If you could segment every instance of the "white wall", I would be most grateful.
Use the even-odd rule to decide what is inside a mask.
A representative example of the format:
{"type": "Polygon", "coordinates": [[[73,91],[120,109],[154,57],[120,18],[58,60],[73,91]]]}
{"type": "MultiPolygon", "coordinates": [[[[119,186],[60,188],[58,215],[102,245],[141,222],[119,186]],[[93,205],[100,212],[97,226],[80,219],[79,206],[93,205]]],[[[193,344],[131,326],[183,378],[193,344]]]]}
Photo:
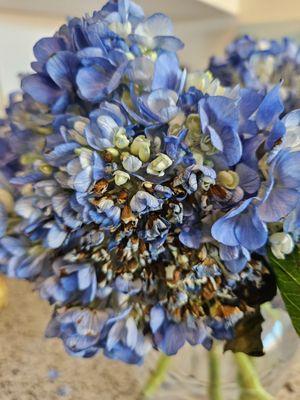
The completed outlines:
{"type": "Polygon", "coordinates": [[[58,18],[50,18],[43,16],[38,16],[22,15],[6,13],[0,13],[0,84],[2,95],[2,103],[4,100],[3,96],[19,87],[19,83],[18,74],[30,71],[30,63],[33,59],[32,47],[37,40],[44,36],[52,35],[56,29],[63,21],[58,18]]]}
{"type": "MultiPolygon", "coordinates": [[[[39,16],[31,16],[26,14],[0,13],[0,86],[2,90],[2,101],[3,103],[3,96],[19,87],[19,81],[18,74],[30,71],[30,64],[33,59],[32,47],[39,38],[52,35],[63,22],[63,18],[39,16]]],[[[189,21],[175,23],[176,34],[184,41],[186,45],[184,50],[180,54],[182,63],[194,69],[199,68],[203,68],[207,63],[208,57],[216,53],[221,53],[225,45],[235,36],[237,29],[230,17],[221,19],[212,19],[205,21],[189,21]]]]}
{"type": "MultiPolygon", "coordinates": [[[[171,13],[175,19],[174,23],[176,33],[186,44],[185,48],[180,54],[182,64],[193,69],[203,69],[207,64],[210,56],[222,54],[227,44],[239,33],[248,33],[260,37],[280,37],[284,35],[290,35],[300,40],[300,23],[286,20],[266,22],[248,17],[247,21],[241,15],[240,19],[231,17],[223,13],[217,12],[213,13],[211,9],[206,8],[192,1],[181,0],[188,9],[183,14],[182,3],[177,0],[156,0],[153,4],[151,0],[143,1],[148,8],[156,8],[147,11],[152,13],[159,5],[165,7],[167,11],[171,1],[176,9],[171,9],[171,13]],[[180,16],[186,19],[180,22],[180,16]],[[195,15],[191,12],[195,10],[195,15]]],[[[63,16],[56,15],[36,14],[24,13],[14,11],[8,12],[0,11],[0,99],[2,105],[8,93],[18,88],[19,84],[18,74],[30,71],[30,62],[33,61],[32,47],[39,38],[52,35],[64,21],[63,16]]],[[[71,0],[60,0],[65,9],[71,0]]],[[[18,4],[23,2],[28,0],[19,0],[18,4]]],[[[255,0],[264,2],[269,0],[255,0]]],[[[99,4],[104,2],[100,0],[99,4]]]]}

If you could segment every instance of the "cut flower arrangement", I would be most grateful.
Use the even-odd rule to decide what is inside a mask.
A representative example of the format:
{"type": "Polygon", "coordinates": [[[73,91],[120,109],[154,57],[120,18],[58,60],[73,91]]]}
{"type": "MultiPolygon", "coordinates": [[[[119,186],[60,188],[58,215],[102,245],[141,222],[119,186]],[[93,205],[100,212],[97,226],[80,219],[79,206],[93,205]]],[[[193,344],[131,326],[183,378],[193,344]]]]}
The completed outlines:
{"type": "Polygon", "coordinates": [[[181,67],[176,54],[184,45],[174,34],[169,17],[159,13],[146,18],[141,8],[129,0],[110,1],[91,16],[71,19],[51,37],[41,39],[34,47],[33,74],[22,78],[22,91],[11,95],[6,117],[1,123],[0,254],[0,269],[6,276],[34,281],[42,297],[55,306],[45,336],[60,338],[69,354],[88,358],[101,351],[106,357],[140,365],[151,347],[168,356],[176,354],[186,343],[213,351],[215,342],[223,342],[225,350],[256,356],[263,355],[260,306],[274,297],[279,288],[296,330],[300,333],[299,261],[300,205],[300,110],[292,110],[296,100],[281,81],[282,49],[272,54],[276,71],[267,83],[249,72],[259,70],[260,59],[255,54],[250,67],[244,54],[260,47],[247,37],[233,43],[227,59],[211,61],[211,73],[188,72],[181,67]]]}

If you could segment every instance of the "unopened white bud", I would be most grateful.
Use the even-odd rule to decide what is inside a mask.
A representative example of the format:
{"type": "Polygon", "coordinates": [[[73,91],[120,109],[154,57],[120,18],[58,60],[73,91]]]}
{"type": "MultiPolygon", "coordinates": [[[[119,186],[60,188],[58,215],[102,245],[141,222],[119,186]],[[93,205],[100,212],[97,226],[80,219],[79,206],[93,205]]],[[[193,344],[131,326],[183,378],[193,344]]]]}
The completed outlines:
{"type": "Polygon", "coordinates": [[[165,175],[164,174],[166,169],[170,167],[172,164],[172,160],[166,155],[162,153],[161,153],[148,165],[147,169],[147,173],[154,175],[161,176],[165,175]]]}
{"type": "Polygon", "coordinates": [[[125,184],[129,179],[130,181],[130,175],[124,171],[118,170],[114,172],[114,177],[115,183],[117,186],[121,186],[125,184]]]}
{"type": "Polygon", "coordinates": [[[139,157],[141,161],[145,162],[149,161],[150,157],[150,140],[145,137],[144,135],[139,135],[141,136],[136,137],[132,143],[130,147],[130,150],[132,154],[139,157]]]}
{"type": "Polygon", "coordinates": [[[280,259],[284,259],[285,255],[289,254],[293,251],[294,247],[294,242],[292,238],[288,233],[283,232],[279,232],[271,235],[269,239],[271,246],[272,253],[273,253],[276,258],[280,259]]]}
{"type": "Polygon", "coordinates": [[[126,130],[123,128],[121,128],[115,133],[114,138],[114,145],[119,149],[123,149],[129,146],[129,141],[126,135],[126,130]]]}

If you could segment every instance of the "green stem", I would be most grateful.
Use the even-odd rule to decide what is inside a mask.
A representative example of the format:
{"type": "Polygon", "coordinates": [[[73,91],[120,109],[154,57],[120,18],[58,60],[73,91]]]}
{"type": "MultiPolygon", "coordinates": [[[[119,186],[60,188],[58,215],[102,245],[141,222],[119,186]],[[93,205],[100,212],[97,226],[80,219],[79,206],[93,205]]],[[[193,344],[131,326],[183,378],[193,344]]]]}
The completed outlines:
{"type": "Polygon", "coordinates": [[[240,396],[240,400],[275,400],[263,387],[259,379],[257,372],[254,367],[250,357],[243,353],[235,353],[234,355],[238,370],[238,377],[241,390],[240,396]]]}
{"type": "Polygon", "coordinates": [[[159,358],[155,369],[151,375],[150,376],[143,389],[142,390],[142,398],[145,398],[153,396],[159,388],[164,381],[166,377],[169,366],[171,361],[171,357],[169,357],[164,354],[162,354],[159,358]]]}
{"type": "Polygon", "coordinates": [[[215,343],[214,343],[211,349],[208,353],[209,361],[209,378],[208,395],[210,400],[222,400],[221,385],[221,371],[220,358],[221,354],[220,351],[220,347],[215,343]]]}

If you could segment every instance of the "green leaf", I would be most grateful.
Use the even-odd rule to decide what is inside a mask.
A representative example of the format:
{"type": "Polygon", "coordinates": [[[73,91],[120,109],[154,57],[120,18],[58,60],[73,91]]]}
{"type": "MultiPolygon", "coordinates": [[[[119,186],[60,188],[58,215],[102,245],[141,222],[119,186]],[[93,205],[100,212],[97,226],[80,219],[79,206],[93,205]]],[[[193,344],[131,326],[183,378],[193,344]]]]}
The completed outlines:
{"type": "Polygon", "coordinates": [[[299,248],[296,248],[293,253],[287,256],[284,260],[280,260],[275,257],[271,251],[269,251],[269,257],[270,263],[272,267],[276,277],[278,287],[281,293],[281,295],[296,331],[300,337],[300,252],[299,248]]]}

